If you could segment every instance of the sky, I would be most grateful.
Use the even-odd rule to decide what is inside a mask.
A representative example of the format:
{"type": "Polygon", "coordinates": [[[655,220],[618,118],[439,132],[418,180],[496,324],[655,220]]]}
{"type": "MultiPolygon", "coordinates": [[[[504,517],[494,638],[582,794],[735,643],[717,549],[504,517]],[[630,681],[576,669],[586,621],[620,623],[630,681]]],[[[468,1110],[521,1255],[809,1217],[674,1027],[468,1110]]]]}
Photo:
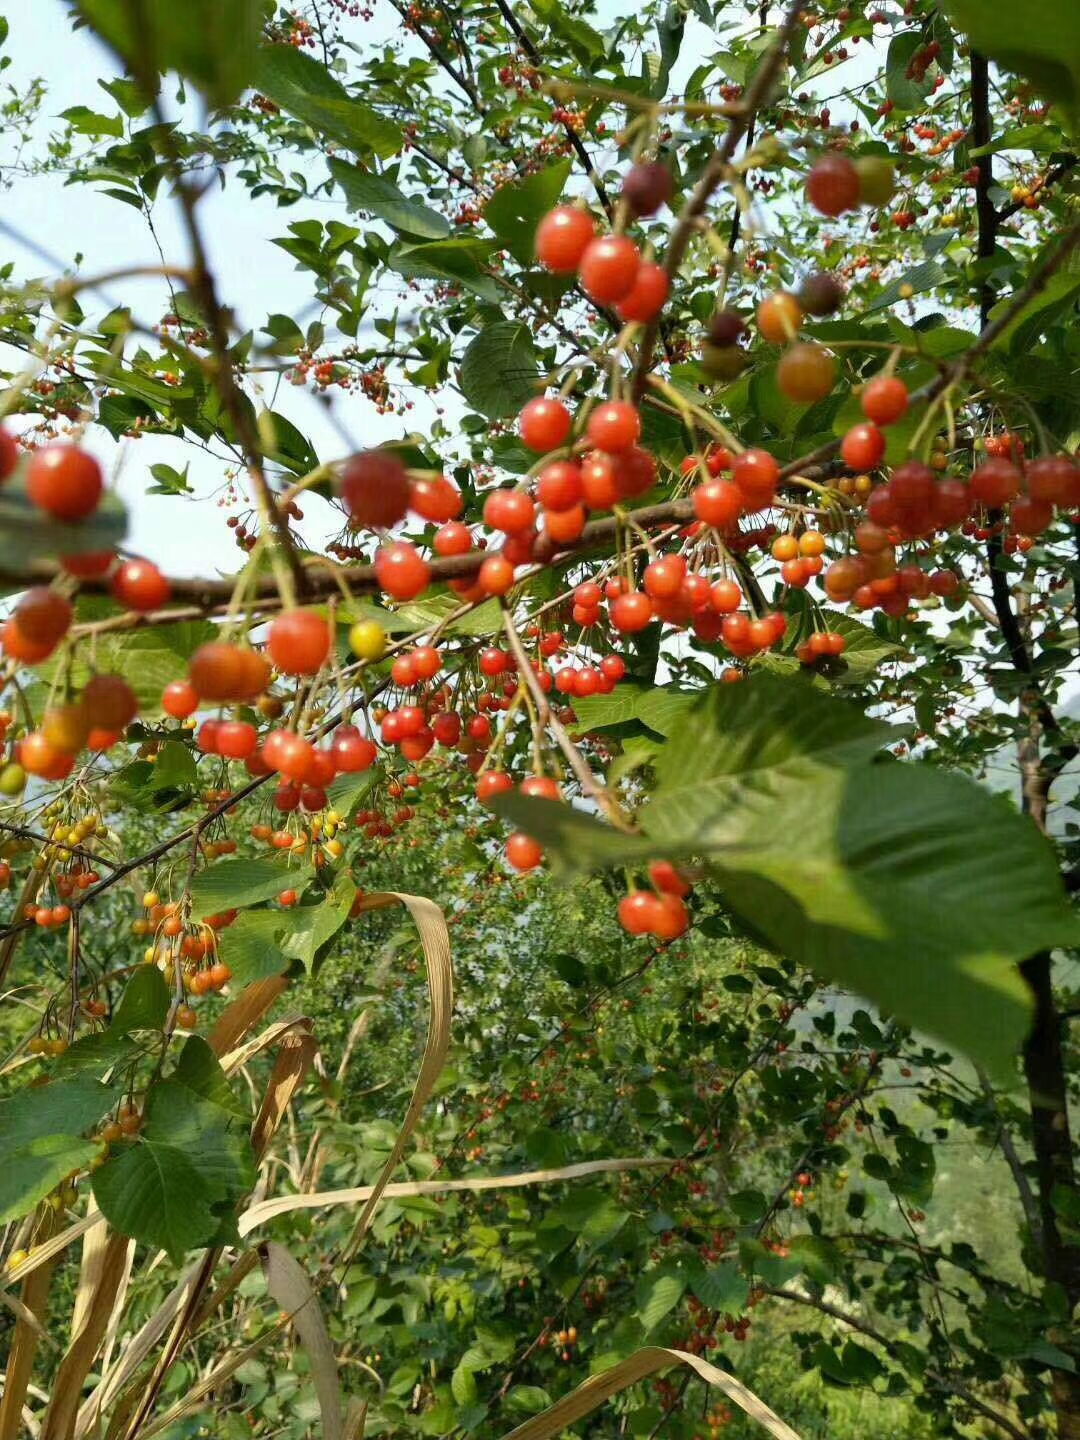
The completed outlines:
{"type": "MultiPolygon", "coordinates": [[[[171,574],[192,575],[236,570],[240,556],[216,510],[207,513],[212,501],[145,495],[150,465],[161,462],[180,468],[191,462],[190,482],[204,494],[221,484],[224,468],[184,441],[152,436],[116,445],[100,427],[91,426],[85,441],[102,461],[129,507],[130,523],[127,547],[154,560],[171,574]]],[[[293,222],[311,214],[310,206],[281,211],[269,197],[251,198],[239,181],[210,191],[199,204],[203,232],[222,301],[234,309],[244,327],[259,328],[270,312],[296,313],[310,303],[310,287],[290,256],[271,242],[293,222]]],[[[4,197],[5,222],[70,268],[81,253],[80,274],[98,274],[127,265],[156,265],[161,262],[143,215],[88,185],[65,186],[61,174],[18,178],[4,197]]],[[[120,72],[109,54],[87,30],[72,31],[62,0],[0,5],[12,28],[4,51],[13,60],[3,79],[17,90],[39,76],[48,83],[41,124],[45,126],[69,107],[80,103],[112,115],[116,105],[96,83],[120,72]]],[[[341,455],[343,444],[315,399],[297,387],[282,385],[276,402],[311,439],[321,457],[341,455]]],[[[359,395],[347,397],[335,407],[360,446],[402,435],[402,418],[378,415],[370,401],[359,395]]],[[[117,281],[108,291],[140,315],[157,320],[167,309],[167,292],[159,279],[117,281]]],[[[167,261],[186,264],[187,248],[175,203],[164,190],[154,209],[154,223],[167,261]]],[[[0,234],[0,257],[15,262],[19,276],[54,277],[57,268],[7,232],[0,234]]],[[[337,529],[328,506],[314,496],[304,501],[306,540],[313,541],[337,529]]],[[[103,314],[110,306],[93,294],[84,301],[90,315],[103,314]]],[[[4,361],[17,366],[26,362],[10,350],[4,361]]],[[[339,219],[349,219],[342,205],[339,219]]]]}

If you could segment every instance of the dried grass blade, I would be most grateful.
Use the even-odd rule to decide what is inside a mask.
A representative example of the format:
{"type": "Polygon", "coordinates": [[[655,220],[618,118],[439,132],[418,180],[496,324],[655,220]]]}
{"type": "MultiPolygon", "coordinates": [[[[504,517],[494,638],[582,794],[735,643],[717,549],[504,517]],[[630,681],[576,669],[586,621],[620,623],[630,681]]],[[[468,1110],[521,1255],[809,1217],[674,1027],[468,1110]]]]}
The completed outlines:
{"type": "Polygon", "coordinates": [[[269,1242],[260,1248],[263,1267],[269,1293],[289,1317],[307,1354],[322,1418],[322,1440],[342,1440],[343,1428],[340,1379],[335,1354],[319,1303],[305,1271],[286,1248],[274,1242],[269,1242]]]}
{"type": "Polygon", "coordinates": [[[239,996],[223,1012],[207,1036],[208,1042],[219,1058],[235,1047],[239,1041],[266,1012],[287,987],[289,982],[283,974],[253,982],[242,990],[239,996]]]}
{"type": "Polygon", "coordinates": [[[408,909],[419,932],[426,965],[430,1008],[428,1032],[422,1062],[405,1118],[390,1154],[365,1204],[352,1235],[343,1252],[345,1259],[354,1254],[369,1226],[380,1197],[401,1160],[409,1139],[418,1123],[424,1106],[444,1065],[449,1045],[453,997],[453,980],[449,934],[442,910],[432,900],[400,892],[385,892],[366,897],[368,909],[397,900],[408,909]]]}
{"type": "Polygon", "coordinates": [[[56,1260],[54,1255],[36,1267],[23,1284],[20,1298],[21,1304],[37,1321],[32,1325],[20,1316],[15,1325],[5,1374],[3,1394],[0,1398],[0,1440],[18,1440],[23,1422],[22,1411],[32,1370],[42,1322],[46,1314],[49,1289],[56,1260]]]}
{"type": "Polygon", "coordinates": [[[98,1277],[82,1326],[74,1336],[53,1381],[51,1397],[41,1428],[41,1440],[72,1440],[83,1387],[106,1331],[126,1267],[127,1238],[110,1231],[102,1255],[98,1277]]]}
{"type": "Polygon", "coordinates": [[[709,1383],[718,1387],[751,1418],[755,1420],[776,1440],[800,1440],[799,1434],[783,1421],[751,1391],[728,1373],[687,1352],[659,1347],[646,1347],[609,1369],[593,1376],[553,1405],[507,1434],[503,1440],[552,1440],[614,1395],[652,1374],[675,1364],[687,1365],[709,1383]]]}
{"type": "Polygon", "coordinates": [[[317,1049],[316,1041],[310,1032],[310,1022],[302,1022],[305,1028],[298,1026],[282,1037],[274,1067],[268,1082],[261,1106],[251,1131],[251,1141],[256,1160],[261,1159],[283,1116],[295,1091],[302,1083],[314,1059],[317,1049]]]}
{"type": "Polygon", "coordinates": [[[387,1199],[468,1191],[477,1192],[572,1180],[596,1174],[619,1172],[634,1169],[671,1166],[672,1161],[666,1158],[631,1157],[579,1162],[569,1166],[496,1176],[480,1176],[455,1179],[389,1183],[381,1187],[375,1185],[277,1197],[254,1204],[239,1217],[239,1231],[244,1235],[276,1216],[303,1209],[316,1209],[368,1201],[373,1197],[387,1199]]]}

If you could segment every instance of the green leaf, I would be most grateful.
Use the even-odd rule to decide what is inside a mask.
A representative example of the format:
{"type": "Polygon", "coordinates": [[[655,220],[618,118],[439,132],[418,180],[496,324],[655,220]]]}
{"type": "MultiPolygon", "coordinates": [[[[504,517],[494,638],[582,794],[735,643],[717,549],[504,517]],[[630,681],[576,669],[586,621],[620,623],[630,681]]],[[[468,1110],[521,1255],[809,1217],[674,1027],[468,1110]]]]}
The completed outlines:
{"type": "Polygon", "coordinates": [[[221,956],[230,968],[234,985],[241,988],[256,981],[281,973],[289,968],[291,961],[281,948],[280,940],[288,924],[288,913],[283,910],[254,910],[244,912],[222,933],[219,943],[221,956]]]}
{"type": "Polygon", "coordinates": [[[75,132],[93,137],[110,136],[121,137],[124,131],[123,120],[118,116],[106,116],[91,110],[86,106],[78,105],[61,112],[60,118],[65,119],[75,132]]]}
{"type": "Polygon", "coordinates": [[[86,1166],[95,1156],[100,1148],[82,1136],[101,1119],[113,1100],[113,1091],[90,1076],[80,1075],[26,1088],[0,1103],[0,1134],[3,1138],[4,1165],[0,1168],[0,1224],[26,1213],[72,1171],[86,1166]]]}
{"type": "Polygon", "coordinates": [[[125,538],[127,531],[127,512],[115,492],[107,491],[95,513],[75,525],[55,520],[30,503],[25,488],[26,458],[0,489],[0,568],[21,574],[34,560],[53,559],[59,554],[77,554],[115,549],[125,538]]]}
{"type": "Polygon", "coordinates": [[[4,1164],[0,1172],[0,1224],[6,1223],[27,1213],[74,1171],[84,1169],[99,1153],[100,1147],[93,1142],[62,1135],[40,1135],[20,1145],[9,1146],[5,1140],[4,1164]]]}
{"type": "Polygon", "coordinates": [[[232,104],[250,82],[256,58],[263,8],[259,0],[185,0],[181,5],[172,0],[144,0],[136,7],[128,0],[76,0],[79,13],[126,62],[132,74],[139,79],[173,69],[200,89],[215,108],[232,104]]]}
{"type": "Polygon", "coordinates": [[[460,237],[445,240],[395,247],[387,263],[394,270],[408,279],[439,279],[460,285],[494,304],[501,296],[495,281],[482,269],[490,257],[491,248],[488,242],[460,237]]]}
{"type": "Polygon", "coordinates": [[[637,718],[636,709],[645,692],[641,687],[626,683],[620,683],[608,694],[596,694],[575,701],[574,708],[577,719],[575,730],[581,734],[627,724],[637,718]]]}
{"type": "Polygon", "coordinates": [[[368,794],[381,776],[381,772],[376,766],[362,772],[344,773],[337,775],[327,788],[328,805],[346,818],[350,818],[362,798],[368,794]]]}
{"type": "Polygon", "coordinates": [[[971,46],[1003,66],[1030,81],[1035,90],[1049,99],[1064,104],[1075,113],[1080,104],[1080,33],[1072,0],[1026,0],[1021,17],[1015,7],[1002,0],[945,0],[944,9],[957,25],[967,33],[971,46]]]}
{"type": "Polygon", "coordinates": [[[914,295],[922,294],[944,285],[949,278],[947,273],[937,261],[930,259],[919,263],[885,286],[866,307],[867,314],[890,307],[907,297],[907,286],[914,295]]]}
{"type": "Polygon", "coordinates": [[[356,884],[346,875],[339,875],[331,892],[317,904],[294,908],[289,912],[287,925],[280,943],[282,951],[286,956],[297,959],[310,971],[319,951],[346,923],[356,892],[356,884]]]}
{"type": "Polygon", "coordinates": [[[914,54],[924,46],[925,42],[921,29],[912,29],[896,34],[890,43],[886,60],[886,96],[897,110],[921,110],[933,86],[934,75],[928,71],[928,77],[920,81],[908,77],[907,70],[914,54]]]}
{"type": "Polygon", "coordinates": [[[1015,963],[1047,946],[1073,943],[1077,930],[1048,847],[1028,821],[973,782],[928,766],[866,761],[895,730],[828,696],[773,677],[759,690],[761,676],[746,687],[717,687],[706,707],[686,720],[657,760],[657,792],[642,813],[642,825],[654,841],[711,856],[732,910],[783,953],[869,997],[884,1010],[959,1047],[1005,1077],[1028,1024],[1030,1000],[1015,963]]]}
{"type": "MultiPolygon", "coordinates": [[[[1001,333],[994,342],[994,349],[1006,349],[1014,356],[1026,356],[1040,336],[1052,322],[1071,313],[1080,294],[1080,277],[1075,273],[1065,272],[1052,276],[1042,290],[1001,333]]],[[[994,320],[1008,307],[1008,301],[1002,301],[991,310],[989,319],[994,320]]]]}
{"type": "Polygon", "coordinates": [[[238,858],[218,862],[197,873],[191,885],[192,918],[196,920],[234,908],[242,909],[276,897],[285,889],[304,890],[315,874],[309,866],[290,868],[274,861],[238,858]]]}
{"type": "Polygon", "coordinates": [[[535,395],[538,376],[538,364],[530,328],[521,322],[500,321],[487,326],[476,335],[463,355],[460,373],[460,387],[466,399],[473,408],[488,418],[500,418],[516,414],[525,402],[535,395]]]}
{"type": "Polygon", "coordinates": [[[692,707],[700,701],[702,692],[678,690],[672,687],[656,687],[646,692],[638,701],[636,707],[636,717],[649,729],[667,737],[692,707]]]}
{"type": "Polygon", "coordinates": [[[638,1316],[645,1331],[649,1333],[679,1303],[686,1288],[687,1278],[684,1274],[670,1270],[654,1270],[643,1275],[637,1283],[635,1294],[638,1316]]]}
{"type": "Polygon", "coordinates": [[[624,833],[563,802],[507,793],[494,798],[489,804],[497,815],[537,839],[560,865],[578,869],[600,869],[615,865],[644,862],[655,857],[655,848],[643,836],[624,833]]]}
{"type": "Polygon", "coordinates": [[[208,1043],[201,1036],[191,1035],[186,1038],[171,1078],[197,1095],[242,1117],[246,1115],[246,1107],[234,1093],[218,1058],[208,1043]]]}
{"type": "Polygon", "coordinates": [[[518,1414],[535,1414],[551,1405],[552,1401],[548,1392],[539,1386],[527,1385],[515,1385],[508,1392],[505,1399],[505,1406],[512,1412],[518,1414]]]}
{"type": "Polygon", "coordinates": [[[566,159],[538,171],[521,181],[504,184],[497,189],[484,207],[484,219],[503,247],[519,262],[526,265],[532,263],[534,256],[534,236],[539,221],[560,199],[571,169],[571,161],[566,159]]]}
{"type": "MultiPolygon", "coordinates": [[[[150,718],[161,714],[161,695],[165,685],[185,673],[190,656],[198,646],[218,633],[216,627],[204,621],[189,621],[150,627],[131,632],[98,636],[93,658],[96,670],[117,673],[130,684],[139,702],[141,717],[150,718]]],[[[90,654],[80,647],[65,672],[74,687],[82,687],[91,676],[90,654]]],[[[64,656],[57,655],[36,669],[43,678],[52,683],[67,662],[64,656]]],[[[91,613],[81,601],[76,611],[79,619],[104,618],[105,614],[120,613],[119,608],[105,601],[107,608],[91,613]]],[[[172,745],[187,750],[178,742],[171,742],[167,766],[174,767],[174,776],[187,771],[172,749],[172,745]]],[[[192,783],[174,778],[173,784],[192,783]]]]}
{"type": "Polygon", "coordinates": [[[352,97],[325,66],[288,44],[263,45],[257,52],[251,83],[263,94],[295,118],[307,124],[318,133],[357,152],[370,151],[380,158],[388,158],[400,150],[403,136],[399,126],[352,97]]]}
{"type": "Polygon", "coordinates": [[[440,240],[450,235],[451,226],[443,216],[417,201],[408,198],[395,184],[383,177],[361,169],[332,156],[328,162],[332,176],[344,192],[349,210],[366,212],[384,221],[398,232],[421,239],[440,240]]]}
{"type": "Polygon", "coordinates": [[[0,1130],[5,1146],[17,1147],[43,1135],[80,1136],[99,1120],[111,1102],[112,1090],[89,1076],[79,1076],[26,1087],[10,1098],[0,1101],[0,1130]]]}
{"type": "Polygon", "coordinates": [[[148,1093],[145,1122],[138,1140],[106,1163],[93,1177],[94,1197],[108,1221],[121,1233],[166,1251],[178,1263],[188,1249],[212,1243],[219,1236],[228,1211],[253,1184],[254,1168],[244,1122],[221,1106],[205,1099],[186,1085],[170,1078],[156,1083],[148,1093]]]}
{"type": "Polygon", "coordinates": [[[155,964],[144,964],[137,969],[128,983],[113,1016],[109,1030],[123,1036],[133,1030],[160,1030],[165,1023],[170,1003],[170,993],[164,977],[155,964]]]}
{"type": "Polygon", "coordinates": [[[692,1274],[690,1284],[695,1297],[710,1309],[733,1315],[739,1315],[745,1307],[749,1293],[749,1283],[735,1262],[728,1261],[692,1274]]]}

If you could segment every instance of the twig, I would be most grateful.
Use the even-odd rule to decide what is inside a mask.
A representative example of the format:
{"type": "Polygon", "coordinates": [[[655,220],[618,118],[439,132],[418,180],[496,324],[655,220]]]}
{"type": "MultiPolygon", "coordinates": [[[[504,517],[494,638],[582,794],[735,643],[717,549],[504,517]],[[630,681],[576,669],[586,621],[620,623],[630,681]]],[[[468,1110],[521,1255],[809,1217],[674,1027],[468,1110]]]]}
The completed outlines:
{"type": "Polygon", "coordinates": [[[503,625],[510,649],[516,661],[519,675],[534,700],[540,724],[549,728],[583,790],[620,828],[627,828],[627,824],[612,796],[593,774],[552,709],[518,634],[509,605],[504,600],[502,608],[503,625]]]}
{"type": "MultiPolygon", "coordinates": [[[[738,144],[748,132],[759,109],[767,100],[784,59],[791,36],[799,21],[804,7],[801,0],[792,0],[773,44],[760,63],[747,88],[739,110],[731,119],[723,140],[708,163],[680,215],[668,245],[663,267],[670,280],[678,271],[692,235],[709,199],[726,175],[738,144]]],[[[642,335],[632,388],[634,399],[638,401],[644,391],[659,330],[659,320],[653,320],[642,335]]]]}

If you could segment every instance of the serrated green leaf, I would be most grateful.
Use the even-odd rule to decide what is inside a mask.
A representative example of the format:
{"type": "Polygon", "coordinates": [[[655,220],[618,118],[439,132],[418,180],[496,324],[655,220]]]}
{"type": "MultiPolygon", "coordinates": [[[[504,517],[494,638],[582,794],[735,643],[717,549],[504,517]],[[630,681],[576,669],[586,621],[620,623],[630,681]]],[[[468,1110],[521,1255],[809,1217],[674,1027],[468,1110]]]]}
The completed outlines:
{"type": "Polygon", "coordinates": [[[328,163],[332,176],[342,189],[350,210],[361,211],[383,220],[399,233],[422,239],[440,240],[450,234],[450,224],[441,214],[408,197],[391,181],[332,156],[328,163]]]}
{"type": "Polygon", "coordinates": [[[956,25],[967,33],[971,46],[1003,66],[1028,80],[1037,92],[1068,107],[1075,114],[1080,106],[1080,32],[1071,0],[1027,0],[1021,18],[1016,9],[1002,0],[946,0],[944,8],[956,25]]]}
{"type": "Polygon", "coordinates": [[[274,898],[287,888],[303,891],[313,878],[314,872],[309,866],[291,867],[274,861],[245,858],[223,860],[198,872],[190,885],[192,918],[196,920],[231,909],[242,909],[274,898]]]}
{"type": "Polygon", "coordinates": [[[679,1303],[686,1289],[687,1278],[683,1273],[670,1270],[649,1271],[639,1279],[635,1292],[638,1317],[646,1333],[652,1331],[669,1312],[679,1303]]]}
{"type": "Polygon", "coordinates": [[[29,1086],[8,1099],[0,1101],[0,1136],[3,1140],[3,1165],[0,1169],[0,1224],[26,1213],[70,1173],[87,1165],[99,1151],[97,1146],[85,1139],[85,1133],[100,1121],[114,1099],[113,1091],[88,1074],[54,1080],[42,1086],[29,1086]]]}
{"type": "Polygon", "coordinates": [[[485,326],[471,341],[462,358],[460,377],[461,391],[470,405],[488,418],[500,418],[516,414],[525,402],[535,395],[538,376],[538,364],[530,328],[523,323],[504,321],[485,326]]]}
{"type": "Polygon", "coordinates": [[[170,993],[163,975],[156,965],[144,964],[135,970],[125,989],[113,1016],[110,1030],[122,1036],[133,1030],[160,1030],[164,1024],[170,1004],[170,993]]]}
{"type": "Polygon", "coordinates": [[[533,261],[535,232],[540,219],[555,206],[562,194],[571,170],[571,161],[566,159],[537,171],[524,180],[505,183],[496,190],[484,207],[484,219],[504,248],[520,263],[527,265],[533,261]]]}
{"type": "Polygon", "coordinates": [[[309,125],[316,131],[358,153],[370,151],[380,158],[388,158],[400,150],[403,136],[398,125],[351,96],[326,67],[288,43],[261,46],[256,54],[251,82],[253,86],[295,118],[309,125]]]}
{"type": "Polygon", "coordinates": [[[137,1141],[109,1159],[93,1176],[94,1197],[106,1218],[121,1233],[164,1250],[178,1263],[188,1249],[212,1243],[219,1234],[228,1211],[253,1184],[254,1167],[244,1121],[173,1079],[165,1079],[152,1086],[147,1097],[144,1125],[137,1141]]]}
{"type": "Polygon", "coordinates": [[[25,486],[26,462],[24,458],[0,489],[0,568],[16,574],[23,573],[29,564],[37,560],[55,560],[62,555],[114,550],[125,538],[127,531],[127,511],[114,491],[106,491],[98,508],[93,514],[77,524],[58,522],[30,503],[25,486]]]}

